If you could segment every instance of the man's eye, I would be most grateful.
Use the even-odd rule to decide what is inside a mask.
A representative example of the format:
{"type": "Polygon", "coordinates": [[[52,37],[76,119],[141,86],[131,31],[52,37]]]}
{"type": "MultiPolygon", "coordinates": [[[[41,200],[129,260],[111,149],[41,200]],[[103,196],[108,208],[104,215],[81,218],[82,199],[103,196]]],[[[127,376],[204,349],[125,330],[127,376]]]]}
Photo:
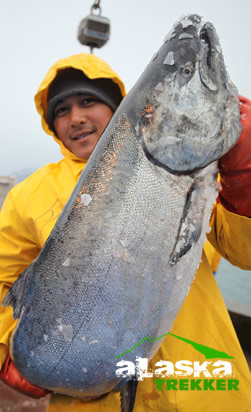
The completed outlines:
{"type": "Polygon", "coordinates": [[[66,106],[58,106],[60,107],[56,107],[54,112],[54,116],[56,117],[61,115],[65,115],[63,114],[67,113],[68,107],[66,106]]]}
{"type": "Polygon", "coordinates": [[[98,100],[97,98],[93,97],[86,97],[82,99],[81,100],[81,105],[84,106],[89,106],[97,102],[98,100]]]}

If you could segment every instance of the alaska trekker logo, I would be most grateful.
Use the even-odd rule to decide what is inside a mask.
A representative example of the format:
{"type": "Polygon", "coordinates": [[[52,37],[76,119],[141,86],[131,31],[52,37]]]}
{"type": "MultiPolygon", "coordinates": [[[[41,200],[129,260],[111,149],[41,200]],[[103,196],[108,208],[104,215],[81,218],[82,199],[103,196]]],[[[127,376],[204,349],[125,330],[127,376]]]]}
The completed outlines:
{"type": "Polygon", "coordinates": [[[231,362],[223,359],[233,359],[233,357],[224,352],[219,351],[173,334],[169,332],[154,339],[147,337],[142,340],[130,349],[115,357],[115,359],[119,358],[131,352],[145,341],[149,340],[153,342],[168,335],[181,340],[190,345],[197,351],[204,355],[206,360],[210,360],[202,363],[198,361],[180,360],[175,363],[165,360],[158,361],[155,365],[155,370],[149,369],[149,362],[148,358],[136,357],[135,364],[131,361],[120,360],[116,365],[117,366],[116,375],[119,377],[136,377],[138,381],[142,381],[146,378],[151,378],[155,375],[156,379],[154,379],[158,391],[165,389],[168,390],[209,390],[214,391],[235,390],[239,390],[239,380],[229,378],[234,376],[231,362]],[[189,379],[184,379],[180,377],[189,377],[189,379]]]}

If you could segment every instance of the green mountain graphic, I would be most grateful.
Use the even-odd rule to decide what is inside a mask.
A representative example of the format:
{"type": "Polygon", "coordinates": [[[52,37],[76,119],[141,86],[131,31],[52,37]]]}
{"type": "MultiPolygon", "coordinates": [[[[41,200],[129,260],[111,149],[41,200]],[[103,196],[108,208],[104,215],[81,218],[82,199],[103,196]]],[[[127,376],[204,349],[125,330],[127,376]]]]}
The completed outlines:
{"type": "Polygon", "coordinates": [[[135,349],[142,343],[145,341],[150,340],[148,341],[153,342],[164,337],[165,336],[169,335],[176,338],[181,340],[188,344],[189,344],[196,350],[205,356],[206,359],[224,358],[225,359],[233,359],[233,357],[224,352],[219,351],[204,345],[199,344],[190,340],[180,337],[169,332],[169,333],[162,335],[155,339],[151,339],[150,337],[147,337],[142,340],[129,350],[128,350],[117,356],[114,358],[116,359],[126,354],[131,352],[135,349]]]}

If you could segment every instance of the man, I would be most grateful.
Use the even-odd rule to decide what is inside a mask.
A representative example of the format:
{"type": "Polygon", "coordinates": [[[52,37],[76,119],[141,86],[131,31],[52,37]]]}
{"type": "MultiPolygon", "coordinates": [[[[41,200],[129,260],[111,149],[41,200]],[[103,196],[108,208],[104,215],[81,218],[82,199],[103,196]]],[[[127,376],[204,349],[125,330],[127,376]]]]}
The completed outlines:
{"type": "MultiPolygon", "coordinates": [[[[51,134],[60,146],[64,158],[57,164],[46,165],[12,190],[9,194],[0,216],[0,302],[18,276],[36,257],[47,239],[62,209],[69,197],[94,147],[125,93],[124,85],[120,79],[105,62],[92,55],[81,54],[58,61],[48,72],[35,97],[36,107],[42,119],[42,126],[47,133],[51,134]]],[[[246,410],[251,403],[250,386],[250,376],[246,362],[209,264],[203,251],[202,261],[189,294],[176,319],[172,330],[173,334],[216,349],[232,356],[231,362],[234,377],[239,381],[239,390],[224,391],[206,390],[157,390],[153,379],[146,379],[138,384],[135,411],[199,411],[204,410],[227,411],[246,410]]],[[[222,158],[219,166],[222,174],[222,191],[212,213],[212,228],[209,239],[221,254],[235,264],[245,269],[251,269],[250,241],[251,223],[249,218],[251,211],[250,179],[251,173],[251,104],[249,100],[242,98],[241,114],[247,116],[243,120],[244,130],[238,143],[229,153],[222,158]]],[[[18,374],[8,353],[10,340],[17,322],[13,321],[11,308],[1,308],[0,317],[0,364],[2,379],[15,388],[36,396],[43,396],[47,392],[32,385],[18,374]]],[[[87,402],[82,400],[52,393],[47,412],[63,411],[115,411],[120,409],[119,393],[110,393],[102,398],[87,402]]],[[[158,360],[169,360],[174,364],[180,360],[204,363],[206,358],[191,346],[169,335],[149,365],[153,368],[158,360]]]]}

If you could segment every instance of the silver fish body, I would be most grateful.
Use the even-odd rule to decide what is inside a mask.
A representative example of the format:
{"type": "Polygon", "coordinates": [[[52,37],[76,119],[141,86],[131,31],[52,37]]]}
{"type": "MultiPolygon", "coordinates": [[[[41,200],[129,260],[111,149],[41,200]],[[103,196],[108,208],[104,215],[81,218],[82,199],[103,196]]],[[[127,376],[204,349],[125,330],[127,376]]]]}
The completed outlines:
{"type": "MultiPolygon", "coordinates": [[[[36,385],[65,394],[83,397],[96,397],[118,388],[126,379],[116,376],[116,356],[131,348],[148,336],[154,339],[168,332],[188,292],[199,264],[212,206],[217,195],[216,178],[216,162],[235,142],[241,133],[237,91],[227,77],[217,36],[211,23],[203,24],[198,16],[192,15],[183,18],[177,23],[134,87],[121,104],[98,143],[71,196],[38,258],[23,272],[6,297],[4,303],[13,305],[15,315],[19,320],[12,341],[12,353],[15,364],[23,376],[36,385]]],[[[133,360],[137,356],[152,358],[163,340],[145,341],[122,359],[133,360]]]]}

